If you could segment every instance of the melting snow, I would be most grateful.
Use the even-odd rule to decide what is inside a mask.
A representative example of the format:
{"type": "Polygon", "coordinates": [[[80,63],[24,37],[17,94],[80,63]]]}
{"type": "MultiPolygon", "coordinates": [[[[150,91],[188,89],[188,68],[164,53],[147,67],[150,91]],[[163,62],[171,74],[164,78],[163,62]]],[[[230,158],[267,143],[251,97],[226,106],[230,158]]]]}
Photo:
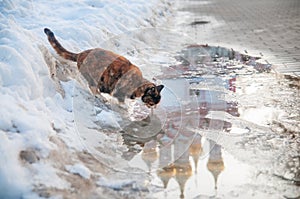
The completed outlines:
{"type": "MultiPolygon", "coordinates": [[[[87,132],[94,132],[100,134],[94,143],[103,148],[103,161],[118,161],[110,148],[118,148],[110,143],[116,142],[117,138],[108,136],[96,130],[97,126],[89,118],[85,118],[82,124],[78,124],[78,118],[74,111],[74,103],[84,116],[90,113],[84,113],[86,106],[86,100],[91,96],[86,85],[76,72],[76,64],[67,62],[59,58],[49,44],[42,30],[46,27],[51,28],[65,47],[71,51],[78,52],[90,48],[101,47],[106,41],[106,47],[117,52],[125,52],[129,47],[133,49],[135,44],[128,42],[118,47],[112,41],[111,46],[107,40],[129,31],[139,28],[150,27],[158,23],[159,13],[153,12],[166,5],[163,0],[150,0],[146,1],[134,0],[104,0],[100,2],[95,0],[78,0],[74,1],[64,0],[44,1],[2,0],[0,8],[0,99],[1,106],[0,113],[0,198],[40,198],[34,191],[42,187],[47,188],[68,189],[70,185],[59,173],[64,171],[58,164],[57,160],[51,160],[54,151],[58,151],[65,155],[61,160],[68,162],[68,155],[85,150],[82,138],[78,134],[79,127],[87,132]],[[28,149],[34,150],[41,161],[36,163],[20,161],[20,152],[28,149]],[[78,94],[75,89],[82,89],[87,97],[74,102],[74,98],[78,94]],[[62,139],[63,143],[58,142],[57,138],[62,139]]],[[[78,174],[84,178],[89,178],[92,172],[84,165],[79,163],[74,165],[68,165],[64,167],[70,172],[78,174]]],[[[98,117],[116,128],[115,122],[120,118],[115,118],[110,112],[104,111],[98,117]]],[[[90,139],[97,137],[91,134],[90,139]]]]}

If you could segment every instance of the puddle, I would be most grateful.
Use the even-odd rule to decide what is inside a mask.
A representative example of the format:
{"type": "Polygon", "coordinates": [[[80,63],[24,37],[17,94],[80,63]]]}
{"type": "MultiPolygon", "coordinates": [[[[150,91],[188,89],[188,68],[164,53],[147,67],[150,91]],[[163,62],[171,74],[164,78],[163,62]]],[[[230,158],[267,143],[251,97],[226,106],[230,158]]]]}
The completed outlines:
{"type": "MultiPolygon", "coordinates": [[[[183,198],[224,197],[229,198],[250,197],[267,197],[272,196],[295,195],[296,187],[290,192],[285,190],[283,194],[279,189],[265,192],[263,188],[254,188],[258,179],[257,174],[262,171],[254,167],[261,163],[254,159],[247,162],[245,157],[228,145],[239,143],[249,147],[249,153],[255,153],[254,148],[258,150],[273,150],[273,145],[269,148],[265,144],[269,142],[285,141],[274,134],[270,133],[260,142],[266,142],[252,147],[250,141],[239,141],[252,136],[256,139],[261,139],[258,132],[270,132],[270,123],[275,120],[274,111],[270,104],[259,108],[261,98],[257,97],[258,89],[263,87],[263,82],[250,80],[254,75],[258,78],[261,73],[265,79],[267,74],[271,69],[271,64],[266,61],[262,61],[259,57],[253,57],[246,53],[240,53],[231,49],[205,45],[190,45],[176,56],[178,64],[165,68],[162,76],[156,77],[166,86],[162,93],[163,98],[159,106],[150,117],[132,123],[124,129],[123,134],[124,143],[129,147],[123,155],[131,168],[139,168],[151,176],[151,190],[153,198],[183,198]],[[253,186],[249,192],[248,185],[253,186]],[[244,99],[243,96],[249,96],[249,99],[244,99]],[[251,97],[256,96],[256,100],[251,97]]],[[[299,175],[299,167],[292,178],[297,180],[299,175]]],[[[265,160],[274,158],[271,152],[265,160]]],[[[262,184],[269,182],[262,180],[262,184]]],[[[272,98],[267,100],[277,100],[272,98]]]]}

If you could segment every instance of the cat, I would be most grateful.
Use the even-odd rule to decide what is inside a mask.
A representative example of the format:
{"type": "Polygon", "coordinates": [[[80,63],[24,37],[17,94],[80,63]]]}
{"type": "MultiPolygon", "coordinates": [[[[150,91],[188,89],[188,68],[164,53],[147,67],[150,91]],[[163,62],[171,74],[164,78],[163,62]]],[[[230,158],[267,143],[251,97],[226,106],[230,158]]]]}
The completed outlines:
{"type": "Polygon", "coordinates": [[[138,67],[134,65],[124,57],[104,49],[98,48],[86,50],[80,53],[74,53],[67,50],[59,43],[50,29],[45,28],[44,31],[48,38],[48,40],[57,53],[65,59],[77,62],[77,66],[79,70],[88,83],[91,91],[95,95],[101,93],[107,93],[117,98],[119,102],[124,102],[126,98],[134,99],[140,97],[147,107],[152,107],[157,105],[161,99],[160,93],[164,87],[164,85],[159,85],[157,86],[153,83],[143,78],[142,73],[138,67]]]}

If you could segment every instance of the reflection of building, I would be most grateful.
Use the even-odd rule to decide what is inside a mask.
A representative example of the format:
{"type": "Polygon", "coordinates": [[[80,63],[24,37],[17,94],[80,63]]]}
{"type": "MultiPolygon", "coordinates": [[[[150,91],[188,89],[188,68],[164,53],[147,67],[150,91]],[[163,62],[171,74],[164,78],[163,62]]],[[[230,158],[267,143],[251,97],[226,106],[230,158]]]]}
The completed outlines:
{"type": "MultiPolygon", "coordinates": [[[[232,123],[222,120],[222,117],[214,117],[213,113],[220,114],[221,112],[229,114],[233,116],[239,116],[237,103],[224,101],[224,92],[217,89],[208,90],[202,89],[190,89],[190,82],[185,80],[171,79],[164,82],[170,90],[176,92],[175,94],[171,92],[167,93],[167,89],[160,105],[165,106],[166,117],[164,125],[162,131],[165,133],[159,138],[160,148],[145,146],[142,153],[142,157],[151,171],[151,165],[158,159],[158,165],[157,176],[160,178],[165,189],[166,189],[171,178],[176,180],[180,188],[180,197],[184,199],[184,192],[186,184],[192,175],[200,176],[201,172],[197,172],[199,158],[202,152],[202,146],[201,142],[202,138],[200,134],[195,134],[195,129],[200,130],[213,129],[223,131],[231,131],[232,123]],[[195,169],[193,174],[193,164],[195,169]]],[[[209,157],[206,167],[213,175],[215,182],[215,188],[217,188],[217,180],[219,175],[224,169],[224,165],[221,151],[221,147],[212,141],[210,141],[210,150],[209,157]]],[[[230,82],[229,87],[233,89],[235,79],[230,82]]],[[[199,164],[199,168],[204,165],[199,164]]]]}
{"type": "Polygon", "coordinates": [[[150,171],[151,171],[151,167],[154,162],[158,159],[157,145],[156,141],[152,140],[152,141],[145,143],[141,156],[142,156],[142,158],[146,164],[149,170],[150,171]]]}
{"type": "Polygon", "coordinates": [[[202,152],[202,147],[201,140],[202,138],[200,134],[195,134],[194,139],[189,149],[189,153],[190,155],[193,159],[195,167],[195,172],[197,172],[197,167],[199,158],[202,152]]]}
{"type": "MultiPolygon", "coordinates": [[[[214,111],[228,113],[235,117],[239,117],[237,102],[229,102],[225,100],[226,93],[223,89],[227,89],[235,92],[235,83],[236,79],[232,78],[228,80],[224,80],[220,78],[195,78],[197,77],[189,79],[180,78],[174,79],[164,79],[163,82],[168,89],[164,93],[164,97],[161,102],[161,106],[165,106],[169,121],[165,125],[172,125],[176,126],[175,131],[177,131],[177,128],[183,125],[187,125],[193,128],[207,129],[222,130],[229,132],[232,126],[230,122],[211,117],[207,117],[208,114],[214,111]]],[[[169,132],[167,128],[166,132],[169,132]]],[[[176,132],[172,135],[176,134],[176,132]]]]}
{"type": "Polygon", "coordinates": [[[198,134],[193,134],[189,132],[181,132],[176,138],[173,143],[161,148],[159,158],[159,166],[160,168],[157,173],[158,176],[161,180],[163,182],[164,188],[167,188],[168,183],[171,178],[174,178],[177,182],[179,186],[180,190],[180,197],[184,199],[184,193],[185,185],[187,181],[193,174],[190,158],[191,156],[194,161],[196,166],[195,167],[196,169],[199,157],[202,151],[201,140],[201,136],[198,134]]]}
{"type": "Polygon", "coordinates": [[[233,125],[229,122],[223,120],[205,117],[209,114],[210,111],[226,112],[233,116],[239,116],[238,109],[238,104],[235,102],[227,102],[219,97],[225,94],[219,91],[207,90],[190,90],[191,95],[196,95],[197,97],[198,104],[199,108],[199,117],[200,119],[199,124],[199,128],[202,129],[206,129],[223,130],[227,132],[229,132],[232,126],[233,125]]]}
{"type": "Polygon", "coordinates": [[[166,142],[167,144],[161,148],[160,147],[159,154],[159,168],[157,172],[158,177],[162,180],[165,189],[166,187],[167,189],[167,185],[170,179],[174,176],[175,172],[173,163],[172,158],[172,145],[167,142],[166,142]]]}
{"type": "Polygon", "coordinates": [[[196,95],[199,107],[200,115],[205,115],[210,111],[224,111],[232,115],[233,116],[239,116],[238,109],[238,104],[235,102],[228,102],[221,98],[224,94],[224,93],[220,91],[208,90],[200,89],[196,90],[194,89],[189,91],[191,95],[196,95]]]}
{"type": "Polygon", "coordinates": [[[184,189],[186,182],[192,175],[192,168],[191,163],[189,160],[189,150],[190,146],[192,143],[194,135],[184,132],[184,134],[188,135],[190,136],[184,136],[183,133],[179,135],[174,141],[174,157],[175,161],[174,162],[175,174],[175,178],[179,185],[180,189],[180,198],[184,198],[184,189]]]}
{"type": "Polygon", "coordinates": [[[180,162],[181,163],[174,162],[175,168],[175,178],[177,181],[179,185],[180,189],[180,198],[184,198],[184,191],[185,185],[187,181],[192,175],[192,168],[189,161],[187,159],[187,162],[183,163],[181,159],[180,162]]]}
{"type": "Polygon", "coordinates": [[[169,181],[173,176],[174,178],[175,173],[175,169],[173,164],[169,165],[171,166],[167,166],[163,168],[158,169],[157,174],[157,175],[161,180],[163,183],[164,188],[166,189],[169,181]]]}
{"type": "Polygon", "coordinates": [[[212,174],[214,178],[215,184],[215,189],[217,189],[217,182],[219,174],[224,170],[224,164],[222,156],[221,147],[220,145],[216,144],[216,142],[209,140],[210,149],[209,154],[209,158],[207,163],[207,167],[208,169],[212,174]]]}

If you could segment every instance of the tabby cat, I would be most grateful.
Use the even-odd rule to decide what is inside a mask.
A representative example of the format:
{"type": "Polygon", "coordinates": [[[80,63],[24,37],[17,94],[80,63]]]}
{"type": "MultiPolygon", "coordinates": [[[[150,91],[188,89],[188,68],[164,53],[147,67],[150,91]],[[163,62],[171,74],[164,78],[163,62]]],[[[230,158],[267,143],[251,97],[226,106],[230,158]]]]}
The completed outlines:
{"type": "Polygon", "coordinates": [[[43,29],[50,43],[57,53],[64,58],[76,62],[79,70],[87,81],[93,94],[103,93],[107,93],[117,98],[120,102],[124,102],[125,98],[136,99],[134,98],[140,97],[147,107],[151,107],[159,103],[161,98],[160,92],[165,87],[162,85],[155,86],[155,84],[143,78],[142,73],[138,67],[134,65],[124,57],[107,50],[99,48],[91,49],[78,53],[72,53],[65,49],[56,39],[53,32],[47,28],[43,29]]]}

